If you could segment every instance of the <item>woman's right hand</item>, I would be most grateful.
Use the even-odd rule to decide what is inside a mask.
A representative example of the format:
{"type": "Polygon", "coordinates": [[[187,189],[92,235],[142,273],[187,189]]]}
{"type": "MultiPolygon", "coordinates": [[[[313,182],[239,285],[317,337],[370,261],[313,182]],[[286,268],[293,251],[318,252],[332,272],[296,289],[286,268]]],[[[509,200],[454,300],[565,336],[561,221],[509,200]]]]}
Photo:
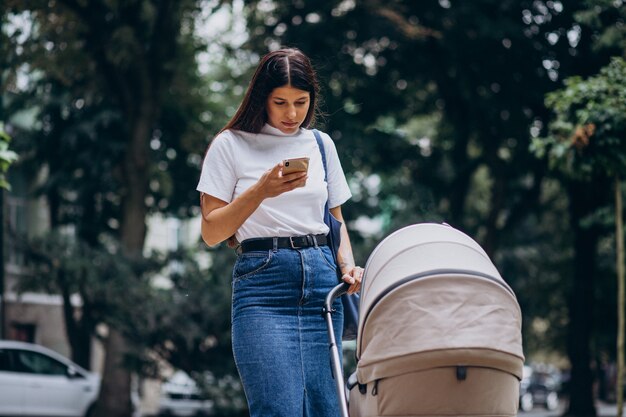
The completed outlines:
{"type": "Polygon", "coordinates": [[[202,194],[202,223],[201,231],[203,240],[210,246],[216,245],[234,235],[238,229],[259,206],[265,198],[275,197],[283,193],[306,185],[307,173],[294,173],[282,175],[282,162],[263,174],[259,180],[251,187],[229,203],[209,195],[202,194]]]}
{"type": "Polygon", "coordinates": [[[264,198],[268,198],[275,197],[296,188],[305,186],[308,176],[306,172],[298,172],[286,174],[282,174],[283,163],[281,161],[279,164],[264,173],[255,185],[263,197],[264,198]]]}

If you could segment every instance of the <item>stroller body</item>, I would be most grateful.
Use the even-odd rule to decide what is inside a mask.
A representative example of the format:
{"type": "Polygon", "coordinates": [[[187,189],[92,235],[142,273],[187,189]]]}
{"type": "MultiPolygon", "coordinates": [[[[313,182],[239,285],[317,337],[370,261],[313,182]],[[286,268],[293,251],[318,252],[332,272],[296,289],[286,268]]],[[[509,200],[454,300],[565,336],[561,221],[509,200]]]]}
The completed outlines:
{"type": "Polygon", "coordinates": [[[521,313],[513,291],[504,281],[483,249],[471,238],[450,226],[426,223],[409,226],[394,233],[381,242],[368,259],[362,284],[356,356],[357,360],[356,380],[349,384],[349,413],[352,417],[399,416],[516,416],[519,402],[519,383],[522,377],[524,359],[521,334],[521,313]]]}

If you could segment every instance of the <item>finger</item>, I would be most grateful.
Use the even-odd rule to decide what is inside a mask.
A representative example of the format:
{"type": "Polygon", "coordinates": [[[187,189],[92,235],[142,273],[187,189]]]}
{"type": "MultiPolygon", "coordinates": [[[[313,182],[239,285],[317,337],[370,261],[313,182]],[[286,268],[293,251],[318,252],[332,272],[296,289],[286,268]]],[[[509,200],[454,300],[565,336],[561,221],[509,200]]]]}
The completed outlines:
{"type": "Polygon", "coordinates": [[[354,275],[358,282],[361,282],[364,274],[364,269],[360,267],[355,267],[355,271],[354,275]]]}
{"type": "Polygon", "coordinates": [[[277,164],[270,170],[269,171],[270,176],[275,177],[279,177],[279,178],[283,176],[282,173],[283,163],[282,161],[277,164]]]}
{"type": "Polygon", "coordinates": [[[359,284],[351,274],[344,274],[342,277],[343,281],[351,285],[348,289],[347,293],[349,294],[353,294],[356,290],[356,289],[359,284]]]}
{"type": "Polygon", "coordinates": [[[302,181],[303,182],[297,181],[283,182],[277,187],[277,191],[279,195],[280,194],[291,191],[299,187],[302,187],[306,185],[306,180],[302,181]]]}
{"type": "Polygon", "coordinates": [[[294,173],[284,174],[283,177],[286,180],[290,182],[292,181],[296,181],[300,179],[308,177],[306,172],[296,172],[294,173]]]}
{"type": "Polygon", "coordinates": [[[355,267],[350,273],[352,276],[354,280],[354,284],[352,284],[348,291],[349,295],[354,293],[359,292],[360,289],[364,271],[363,268],[359,267],[355,267]]]}
{"type": "Polygon", "coordinates": [[[291,180],[285,182],[289,187],[289,189],[294,189],[296,188],[305,186],[308,178],[306,175],[303,177],[291,180]]]}
{"type": "Polygon", "coordinates": [[[281,168],[280,164],[279,164],[269,169],[263,174],[261,179],[266,181],[272,181],[273,179],[280,178],[282,175],[281,168]]]}
{"type": "Polygon", "coordinates": [[[305,187],[307,182],[308,176],[303,178],[298,182],[298,187],[305,187]]]}

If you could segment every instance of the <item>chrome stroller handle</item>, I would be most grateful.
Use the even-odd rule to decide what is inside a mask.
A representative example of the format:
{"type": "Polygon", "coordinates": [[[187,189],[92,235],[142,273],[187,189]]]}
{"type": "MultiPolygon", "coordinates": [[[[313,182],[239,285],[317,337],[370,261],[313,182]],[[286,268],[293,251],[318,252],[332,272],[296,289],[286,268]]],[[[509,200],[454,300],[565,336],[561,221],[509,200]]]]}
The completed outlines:
{"type": "Polygon", "coordinates": [[[325,313],[328,309],[332,309],[332,305],[336,299],[343,295],[347,293],[349,289],[351,284],[343,282],[333,288],[327,295],[325,300],[324,311],[325,313]]]}
{"type": "Polygon", "coordinates": [[[332,306],[335,300],[348,292],[350,284],[343,282],[331,290],[326,297],[323,312],[326,321],[330,346],[331,364],[332,374],[335,381],[340,408],[341,413],[341,417],[349,417],[348,410],[348,405],[345,393],[342,365],[334,332],[334,327],[332,321],[332,315],[335,311],[332,306]]]}

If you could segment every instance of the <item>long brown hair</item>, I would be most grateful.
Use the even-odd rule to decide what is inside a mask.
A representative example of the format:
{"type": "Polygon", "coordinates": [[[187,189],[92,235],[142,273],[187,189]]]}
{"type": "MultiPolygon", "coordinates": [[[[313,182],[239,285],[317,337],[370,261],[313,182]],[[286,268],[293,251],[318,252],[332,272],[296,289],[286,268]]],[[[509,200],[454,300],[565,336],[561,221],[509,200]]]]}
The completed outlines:
{"type": "Polygon", "coordinates": [[[221,131],[232,129],[254,133],[258,133],[267,121],[266,104],[267,98],[276,87],[290,86],[310,93],[310,105],[302,126],[306,128],[314,124],[316,115],[318,111],[319,91],[319,85],[316,74],[308,57],[297,48],[284,48],[269,53],[262,57],[251,80],[243,100],[236,113],[233,117],[221,131]]]}

